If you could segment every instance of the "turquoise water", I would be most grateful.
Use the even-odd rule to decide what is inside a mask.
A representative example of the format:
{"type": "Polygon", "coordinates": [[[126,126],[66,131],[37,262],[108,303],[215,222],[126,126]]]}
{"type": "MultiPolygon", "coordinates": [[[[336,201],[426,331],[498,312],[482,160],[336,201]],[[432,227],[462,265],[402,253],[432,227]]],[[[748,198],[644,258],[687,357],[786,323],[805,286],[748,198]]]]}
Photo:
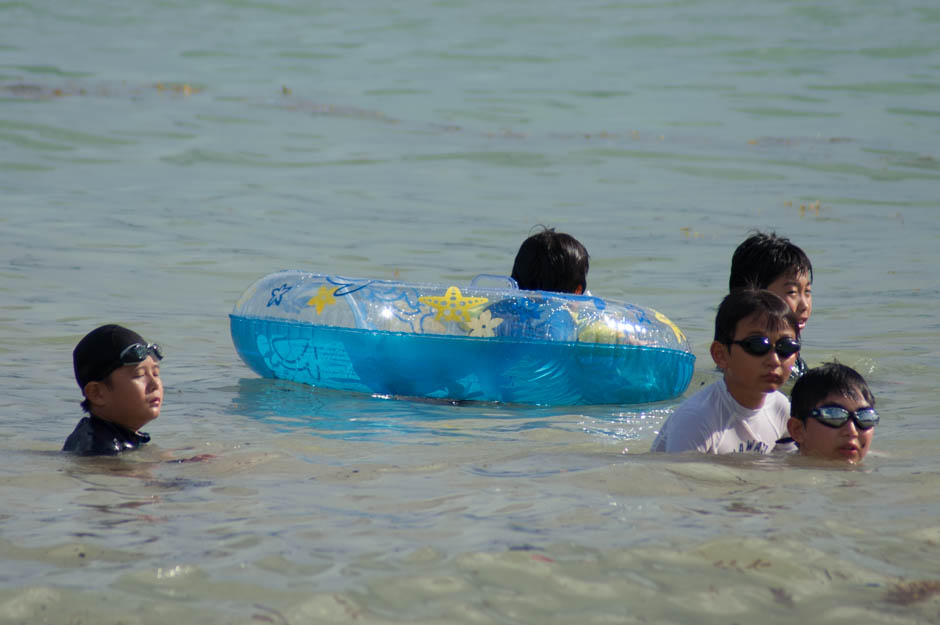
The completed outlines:
{"type": "Polygon", "coordinates": [[[296,2],[0,3],[0,623],[521,623],[940,622],[937,386],[940,141],[940,11],[928,2],[780,2],[560,3],[412,2],[310,6],[296,2]],[[678,402],[562,409],[395,401],[259,379],[235,355],[226,318],[236,299],[256,278],[283,268],[412,281],[465,281],[479,273],[505,273],[520,242],[537,223],[574,234],[592,253],[589,287],[595,295],[661,309],[688,334],[698,359],[690,393],[715,378],[707,353],[715,307],[726,289],[731,252],[751,228],[774,229],[803,246],[815,264],[815,310],[803,340],[810,365],[836,357],[866,374],[884,417],[863,468],[852,470],[783,458],[657,457],[646,453],[658,426],[678,402]],[[122,459],[75,460],[57,452],[80,415],[69,352],[85,331],[107,321],[123,322],[165,346],[166,402],[150,448],[122,459]],[[202,453],[214,454],[208,462],[170,462],[202,453]]]}

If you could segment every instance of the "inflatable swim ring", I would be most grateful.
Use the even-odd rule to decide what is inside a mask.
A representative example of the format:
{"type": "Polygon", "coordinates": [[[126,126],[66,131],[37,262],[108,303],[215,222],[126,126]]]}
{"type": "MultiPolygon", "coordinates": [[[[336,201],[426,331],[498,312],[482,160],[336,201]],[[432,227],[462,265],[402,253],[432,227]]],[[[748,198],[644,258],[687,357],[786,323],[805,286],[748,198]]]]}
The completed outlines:
{"type": "Polygon", "coordinates": [[[241,295],[230,316],[232,339],[239,355],[249,367],[263,377],[286,379],[322,387],[384,395],[555,405],[645,403],[677,397],[689,386],[695,359],[684,333],[662,313],[630,304],[618,303],[591,296],[517,290],[510,278],[502,278],[507,288],[479,287],[479,277],[468,285],[421,284],[325,275],[287,269],[259,279],[241,295]]]}

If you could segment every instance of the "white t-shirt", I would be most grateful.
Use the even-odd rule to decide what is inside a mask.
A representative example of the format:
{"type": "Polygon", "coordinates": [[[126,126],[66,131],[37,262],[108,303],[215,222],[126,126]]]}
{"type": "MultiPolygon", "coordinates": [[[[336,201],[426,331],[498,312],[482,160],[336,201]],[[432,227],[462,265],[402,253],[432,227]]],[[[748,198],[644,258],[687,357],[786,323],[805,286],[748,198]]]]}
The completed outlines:
{"type": "Polygon", "coordinates": [[[694,450],[715,454],[741,452],[768,453],[773,450],[777,440],[788,435],[786,426],[791,405],[785,395],[777,391],[767,394],[763,406],[754,410],[742,406],[731,396],[723,378],[691,396],[665,421],[651,447],[651,451],[678,452],[694,450]]]}

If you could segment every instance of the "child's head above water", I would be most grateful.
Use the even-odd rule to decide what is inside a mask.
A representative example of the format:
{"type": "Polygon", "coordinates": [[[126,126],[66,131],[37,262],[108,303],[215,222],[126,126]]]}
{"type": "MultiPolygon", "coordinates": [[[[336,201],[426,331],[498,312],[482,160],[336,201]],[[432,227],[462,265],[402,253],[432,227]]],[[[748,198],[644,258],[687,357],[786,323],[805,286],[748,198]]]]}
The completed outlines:
{"type": "Polygon", "coordinates": [[[788,423],[788,430],[803,454],[856,463],[861,461],[869,450],[879,418],[874,409],[875,399],[863,377],[854,369],[836,362],[830,362],[806,372],[796,383],[791,392],[791,417],[788,423]]]}
{"type": "Polygon", "coordinates": [[[716,316],[714,340],[710,350],[713,360],[723,372],[728,391],[740,405],[753,409],[761,407],[766,394],[776,391],[787,379],[800,350],[800,331],[797,317],[784,301],[768,290],[738,289],[726,296],[720,305],[716,316]]]}
{"type": "Polygon", "coordinates": [[[584,246],[571,235],[556,232],[553,228],[544,228],[529,237],[521,244],[515,259],[511,275],[516,281],[520,289],[572,293],[581,294],[586,288],[586,278],[589,268],[589,255],[584,246]]]}
{"type": "Polygon", "coordinates": [[[812,264],[804,251],[789,240],[774,233],[755,232],[738,246],[733,255],[729,283],[729,290],[744,288],[767,289],[782,298],[797,315],[799,326],[802,330],[812,313],[812,293],[813,271],[812,264]]]}
{"type": "Polygon", "coordinates": [[[767,330],[791,329],[795,335],[795,339],[799,338],[798,318],[780,297],[767,290],[745,288],[734,290],[723,299],[716,314],[714,341],[724,344],[729,344],[733,341],[741,321],[753,317],[758,321],[763,322],[767,330]]]}
{"type": "Polygon", "coordinates": [[[76,380],[85,397],[81,407],[87,412],[107,421],[113,422],[135,432],[144,425],[159,416],[163,395],[163,387],[159,375],[159,361],[163,358],[159,346],[147,342],[136,332],[116,324],[108,324],[91,331],[78,343],[73,352],[73,363],[76,380]]]}

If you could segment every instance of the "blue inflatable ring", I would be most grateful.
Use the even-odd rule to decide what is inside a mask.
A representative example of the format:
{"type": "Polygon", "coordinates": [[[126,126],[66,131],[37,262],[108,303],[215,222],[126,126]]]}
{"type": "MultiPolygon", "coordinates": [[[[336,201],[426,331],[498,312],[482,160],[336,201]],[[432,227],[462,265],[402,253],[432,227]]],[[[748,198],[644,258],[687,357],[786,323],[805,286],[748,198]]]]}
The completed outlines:
{"type": "Polygon", "coordinates": [[[463,286],[347,278],[287,269],[259,279],[239,298],[230,317],[234,348],[249,367],[263,377],[285,379],[321,387],[385,395],[552,405],[645,403],[673,398],[685,391],[691,379],[695,358],[683,332],[663,314],[643,307],[584,296],[514,289],[510,279],[501,277],[507,288],[478,287],[479,280],[463,286]]]}

